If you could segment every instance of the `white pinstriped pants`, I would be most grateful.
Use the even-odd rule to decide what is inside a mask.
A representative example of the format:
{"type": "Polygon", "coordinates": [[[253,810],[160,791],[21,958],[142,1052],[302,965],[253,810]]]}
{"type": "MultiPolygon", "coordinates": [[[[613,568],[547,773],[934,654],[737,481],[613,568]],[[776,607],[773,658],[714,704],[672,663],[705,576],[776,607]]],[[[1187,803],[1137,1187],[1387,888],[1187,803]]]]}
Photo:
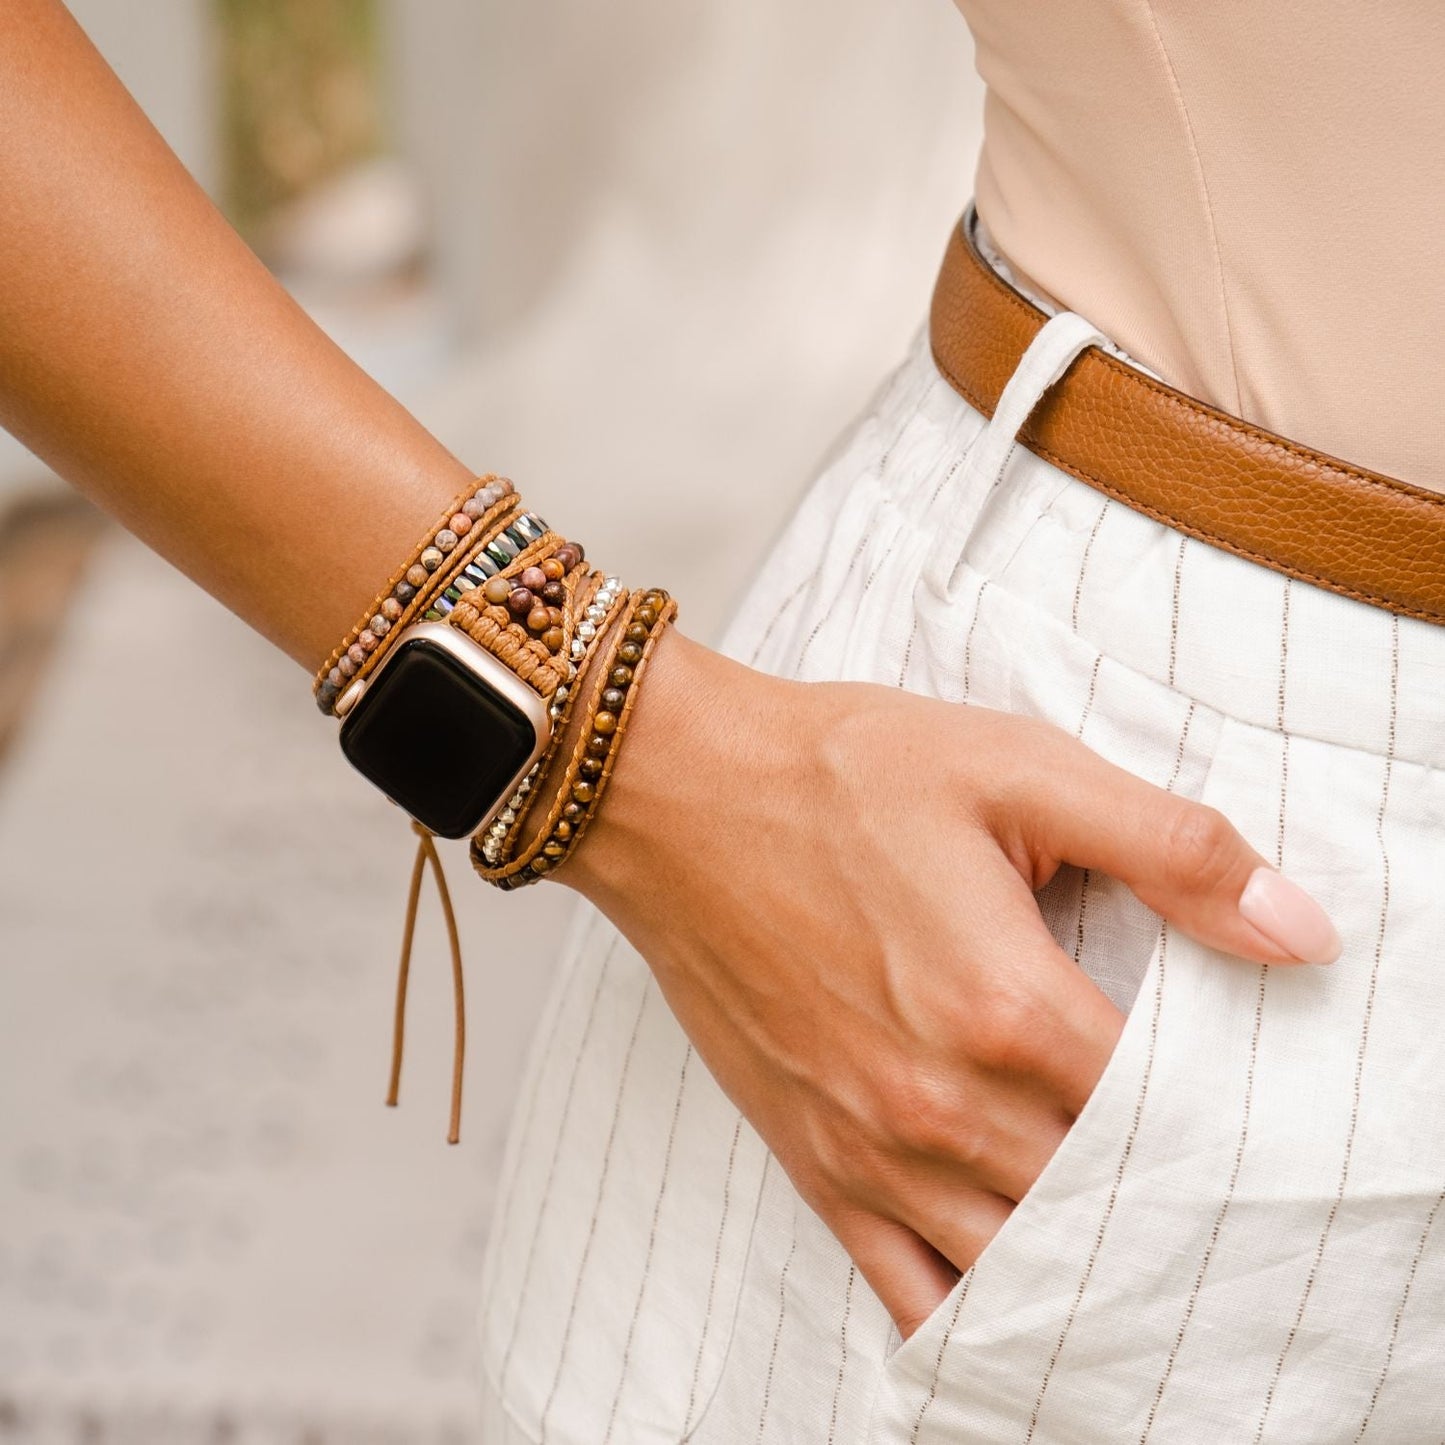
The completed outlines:
{"type": "Polygon", "coordinates": [[[590,908],[581,910],[521,1094],[488,1261],[480,1323],[487,1445],[694,1441],[701,1445],[936,1445],[940,1442],[1220,1442],[1224,1445],[1413,1445],[1445,1439],[1445,719],[1445,631],[1327,593],[1196,542],[1107,499],[994,432],[939,376],[923,337],[794,513],[726,633],[723,650],[779,675],[867,680],[1047,718],[1143,778],[1221,808],[1260,850],[1328,905],[1346,946],[1336,966],[1273,971],[1215,953],[1166,927],[1112,879],[1065,868],[1039,898],[1054,935],[1130,1016],[1105,1076],[1042,1176],[935,1315],[901,1347],[883,1308],[694,1055],[635,952],[590,908]]]}

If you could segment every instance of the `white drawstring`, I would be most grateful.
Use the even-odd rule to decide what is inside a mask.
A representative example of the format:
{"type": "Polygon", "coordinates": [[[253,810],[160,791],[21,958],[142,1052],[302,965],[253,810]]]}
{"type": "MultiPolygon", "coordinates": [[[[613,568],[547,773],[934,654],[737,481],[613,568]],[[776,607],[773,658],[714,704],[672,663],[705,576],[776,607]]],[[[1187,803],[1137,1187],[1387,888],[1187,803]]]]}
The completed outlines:
{"type": "Polygon", "coordinates": [[[971,446],[956,481],[945,489],[944,503],[949,507],[939,521],[937,535],[924,562],[923,576],[928,587],[941,598],[952,601],[959,562],[982,511],[1001,478],[1019,431],[1046,390],[1061,377],[1076,357],[1090,345],[1105,343],[1105,338],[1091,323],[1073,312],[1063,312],[1048,320],[1025,351],[1004,389],[992,418],[971,446]]]}

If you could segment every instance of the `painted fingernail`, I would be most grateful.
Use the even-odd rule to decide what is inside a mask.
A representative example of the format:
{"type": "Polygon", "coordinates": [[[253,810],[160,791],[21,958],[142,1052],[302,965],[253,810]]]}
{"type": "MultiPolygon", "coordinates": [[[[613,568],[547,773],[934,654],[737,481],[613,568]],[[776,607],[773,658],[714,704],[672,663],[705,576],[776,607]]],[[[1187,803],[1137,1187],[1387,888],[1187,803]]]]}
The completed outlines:
{"type": "Polygon", "coordinates": [[[1332,963],[1340,956],[1342,944],[1334,925],[1319,904],[1300,887],[1272,868],[1260,865],[1249,878],[1237,904],[1241,915],[1279,947],[1301,961],[1313,963],[1332,963]]]}

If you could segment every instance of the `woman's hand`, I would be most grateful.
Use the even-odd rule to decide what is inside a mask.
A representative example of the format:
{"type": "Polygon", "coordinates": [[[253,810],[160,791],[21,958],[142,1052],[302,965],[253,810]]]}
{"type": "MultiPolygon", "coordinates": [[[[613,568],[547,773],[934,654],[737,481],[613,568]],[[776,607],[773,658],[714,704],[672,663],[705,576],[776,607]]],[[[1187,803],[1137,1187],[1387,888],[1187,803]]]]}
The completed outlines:
{"type": "Polygon", "coordinates": [[[660,641],[604,806],[560,878],[591,898],[636,945],[711,1072],[773,1150],[802,1195],[843,1243],[906,1337],[937,1306],[1041,1172],[1101,1076],[1122,1029],[1122,1015],[1054,941],[1032,895],[1066,861],[1125,880],[1145,903],[1206,944],[1261,962],[1330,961],[1340,942],[1319,906],[1267,865],[1217,812],[1162,791],[1111,765],[1051,725],[990,710],[950,704],[871,684],[784,682],[726,659],[670,629],[660,641]]]}

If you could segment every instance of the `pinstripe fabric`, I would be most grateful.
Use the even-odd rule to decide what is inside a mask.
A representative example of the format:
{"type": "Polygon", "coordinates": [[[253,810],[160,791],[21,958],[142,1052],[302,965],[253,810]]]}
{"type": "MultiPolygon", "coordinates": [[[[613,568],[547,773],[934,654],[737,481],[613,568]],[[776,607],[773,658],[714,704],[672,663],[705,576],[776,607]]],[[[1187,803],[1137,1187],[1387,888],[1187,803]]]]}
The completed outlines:
{"type": "Polygon", "coordinates": [[[489,1255],[480,1324],[489,1445],[696,1441],[700,1445],[937,1445],[941,1442],[1412,1442],[1445,1438],[1445,1219],[1445,966],[1445,633],[1281,578],[1114,505],[1020,449],[990,490],[962,464],[985,424],[939,378],[922,337],[778,536],[721,644],[728,653],[785,676],[858,678],[1046,718],[1158,785],[1216,805],[1330,907],[1346,945],[1332,969],[1269,971],[1215,954],[1169,928],[1108,876],[1064,868],[1038,898],[1054,936],[1129,1016],[1103,1079],[1041,1178],[936,1313],[903,1345],[871,1291],[695,1057],[626,941],[584,909],[523,1090],[489,1255]],[[945,598],[924,581],[939,506],[976,511],[945,598]]]}

